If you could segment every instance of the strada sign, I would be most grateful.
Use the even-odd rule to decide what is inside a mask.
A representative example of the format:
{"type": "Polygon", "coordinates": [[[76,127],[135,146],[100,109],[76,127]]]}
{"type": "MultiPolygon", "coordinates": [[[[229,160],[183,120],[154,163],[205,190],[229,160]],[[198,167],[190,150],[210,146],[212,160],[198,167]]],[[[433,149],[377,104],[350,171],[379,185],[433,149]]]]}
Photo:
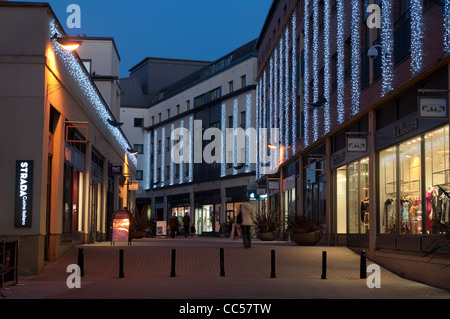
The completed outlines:
{"type": "Polygon", "coordinates": [[[16,161],[16,175],[15,198],[15,210],[14,227],[31,227],[32,223],[32,203],[33,193],[32,195],[33,187],[33,161],[16,161]]]}

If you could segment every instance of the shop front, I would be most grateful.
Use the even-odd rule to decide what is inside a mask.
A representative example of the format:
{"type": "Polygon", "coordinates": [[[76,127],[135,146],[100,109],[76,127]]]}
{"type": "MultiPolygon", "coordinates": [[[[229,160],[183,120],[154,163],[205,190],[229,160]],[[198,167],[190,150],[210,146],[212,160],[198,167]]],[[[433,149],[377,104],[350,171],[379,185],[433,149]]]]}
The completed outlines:
{"type": "Polygon", "coordinates": [[[180,228],[179,231],[183,231],[183,218],[187,213],[191,219],[191,223],[194,223],[193,218],[191,215],[190,206],[190,193],[182,194],[167,196],[167,206],[169,215],[167,220],[169,220],[171,216],[175,215],[178,219],[180,228]]]}
{"type": "Polygon", "coordinates": [[[194,194],[194,223],[197,236],[212,236],[214,237],[219,236],[220,230],[220,216],[221,204],[220,189],[216,189],[218,190],[214,190],[203,192],[198,192],[194,194]]]}
{"type": "Polygon", "coordinates": [[[333,202],[333,226],[334,242],[339,245],[344,245],[362,247],[369,247],[370,214],[369,177],[369,150],[368,117],[365,117],[332,138],[331,143],[332,153],[330,158],[333,181],[333,197],[330,196],[333,202]]]}
{"type": "Polygon", "coordinates": [[[438,234],[442,232],[439,224],[450,225],[449,214],[449,199],[445,194],[450,188],[449,149],[449,125],[447,124],[426,130],[427,126],[438,123],[434,121],[413,119],[417,126],[414,130],[420,131],[420,128],[424,127],[423,131],[398,143],[382,149],[378,152],[379,181],[378,230],[377,247],[379,248],[421,251],[428,248],[427,244],[433,240],[428,235],[438,234]]]}

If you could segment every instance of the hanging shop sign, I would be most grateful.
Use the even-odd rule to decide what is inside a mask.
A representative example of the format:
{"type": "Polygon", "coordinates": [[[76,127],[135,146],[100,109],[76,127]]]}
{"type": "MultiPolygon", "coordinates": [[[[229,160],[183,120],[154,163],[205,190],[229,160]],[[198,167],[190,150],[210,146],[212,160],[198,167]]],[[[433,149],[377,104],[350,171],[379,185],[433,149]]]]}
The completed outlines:
{"type": "Polygon", "coordinates": [[[112,175],[122,175],[123,170],[123,166],[121,165],[113,165],[109,166],[109,174],[112,175]]]}
{"type": "Polygon", "coordinates": [[[129,238],[130,232],[130,225],[131,217],[129,212],[125,210],[120,210],[116,212],[115,212],[113,216],[112,242],[128,242],[130,237],[129,238]]]}
{"type": "Polygon", "coordinates": [[[367,139],[365,138],[347,137],[347,151],[350,152],[367,152],[367,139]]]}
{"type": "Polygon", "coordinates": [[[427,118],[436,119],[434,118],[444,119],[448,118],[448,102],[447,98],[443,97],[419,97],[419,118],[427,118]]]}
{"type": "Polygon", "coordinates": [[[33,161],[22,160],[24,161],[16,161],[16,175],[15,198],[15,211],[14,226],[22,228],[23,227],[32,227],[32,210],[33,188],[33,161]]]}

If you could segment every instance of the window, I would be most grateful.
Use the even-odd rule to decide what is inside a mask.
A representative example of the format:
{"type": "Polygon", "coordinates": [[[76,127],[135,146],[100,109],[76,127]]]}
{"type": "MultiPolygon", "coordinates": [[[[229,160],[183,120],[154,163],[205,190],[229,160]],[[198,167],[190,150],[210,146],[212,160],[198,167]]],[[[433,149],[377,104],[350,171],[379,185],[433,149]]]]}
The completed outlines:
{"type": "Polygon", "coordinates": [[[168,180],[170,176],[170,169],[169,165],[166,165],[165,174],[165,179],[168,180]]]}
{"type": "Polygon", "coordinates": [[[153,115],[151,118],[151,125],[154,125],[155,123],[154,119],[155,120],[154,116],[153,115]]]}
{"type": "Polygon", "coordinates": [[[161,154],[161,140],[158,140],[157,145],[157,153],[160,154],[161,154]]]}
{"type": "Polygon", "coordinates": [[[198,107],[204,104],[205,104],[205,94],[203,94],[194,98],[194,107],[198,107]]]}
{"type": "Polygon", "coordinates": [[[210,101],[212,101],[217,99],[221,97],[222,93],[221,87],[219,87],[209,92],[210,96],[209,102],[210,101]]]}
{"type": "Polygon", "coordinates": [[[143,170],[137,170],[136,173],[136,180],[141,181],[139,180],[143,180],[143,170]]]}
{"type": "Polygon", "coordinates": [[[91,72],[92,60],[82,60],[83,63],[89,75],[90,73],[91,75],[92,70],[91,72]]]}
{"type": "Polygon", "coordinates": [[[244,129],[246,129],[246,112],[244,111],[240,113],[240,127],[244,129]]]}
{"type": "Polygon", "coordinates": [[[180,105],[176,105],[176,114],[177,116],[180,112],[180,105]]]}
{"type": "Polygon", "coordinates": [[[233,81],[230,81],[228,84],[228,89],[229,93],[232,93],[233,91],[233,81]]]}
{"type": "Polygon", "coordinates": [[[161,113],[158,113],[158,122],[161,122],[162,117],[161,119],[161,113]]]}
{"type": "Polygon", "coordinates": [[[139,153],[137,154],[144,154],[144,148],[143,144],[134,144],[133,149],[139,153]]]}
{"type": "Polygon", "coordinates": [[[170,109],[167,109],[167,119],[171,118],[170,117],[170,109]]]}
{"type": "Polygon", "coordinates": [[[144,119],[142,118],[134,118],[134,127],[143,127],[144,125],[144,119]]]}
{"type": "Polygon", "coordinates": [[[187,100],[186,103],[186,110],[189,110],[190,108],[190,100],[187,100]]]}
{"type": "Polygon", "coordinates": [[[171,138],[169,137],[166,138],[165,150],[167,153],[170,149],[171,141],[171,138]]]}
{"type": "Polygon", "coordinates": [[[241,88],[243,88],[247,86],[246,79],[246,75],[242,75],[240,79],[241,79],[241,88]]]}

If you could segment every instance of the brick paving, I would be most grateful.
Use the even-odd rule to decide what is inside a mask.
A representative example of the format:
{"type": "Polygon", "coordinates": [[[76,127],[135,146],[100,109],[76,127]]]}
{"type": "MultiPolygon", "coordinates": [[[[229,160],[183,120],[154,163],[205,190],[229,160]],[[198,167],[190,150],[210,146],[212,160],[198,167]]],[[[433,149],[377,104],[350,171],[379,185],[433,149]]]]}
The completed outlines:
{"type": "MultiPolygon", "coordinates": [[[[2,292],[4,299],[241,299],[396,299],[450,299],[450,292],[404,279],[382,268],[381,275],[381,288],[368,289],[365,279],[360,279],[360,256],[347,248],[322,246],[308,247],[301,247],[289,242],[269,242],[253,241],[252,249],[244,249],[242,243],[237,240],[209,238],[180,238],[147,239],[135,240],[130,247],[125,243],[117,243],[113,245],[107,242],[74,247],[57,261],[47,263],[40,275],[29,277],[19,278],[19,286],[11,285],[2,292]],[[81,279],[81,289],[68,289],[66,282],[69,274],[66,270],[68,265],[77,263],[79,247],[84,249],[84,275],[81,279]],[[176,249],[176,276],[171,278],[171,259],[172,249],[176,249]],[[124,278],[119,278],[119,252],[122,248],[124,259],[124,278]],[[322,251],[327,251],[327,264],[326,279],[322,279],[322,251]],[[224,264],[225,276],[220,276],[220,248],[224,248],[224,264]],[[271,250],[275,250],[275,268],[276,278],[271,278],[271,250]]],[[[367,266],[372,263],[367,259],[367,266]]]]}

